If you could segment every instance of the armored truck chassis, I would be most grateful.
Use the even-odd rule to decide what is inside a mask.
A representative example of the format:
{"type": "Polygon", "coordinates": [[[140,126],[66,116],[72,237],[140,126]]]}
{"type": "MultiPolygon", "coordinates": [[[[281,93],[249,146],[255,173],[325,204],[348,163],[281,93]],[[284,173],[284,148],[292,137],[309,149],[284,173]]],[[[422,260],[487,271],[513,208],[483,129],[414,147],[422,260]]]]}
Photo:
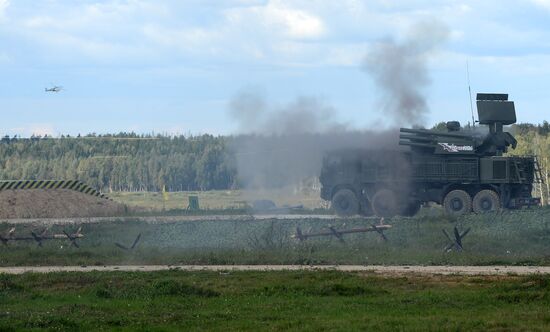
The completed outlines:
{"type": "Polygon", "coordinates": [[[535,156],[503,156],[509,147],[516,148],[516,141],[511,134],[503,131],[503,125],[516,123],[514,105],[505,94],[477,94],[479,124],[490,126],[487,134],[479,134],[479,130],[473,131],[460,130],[460,124],[454,121],[447,123],[447,133],[430,130],[400,128],[400,145],[407,149],[379,150],[355,149],[332,151],[325,155],[320,176],[322,199],[330,201],[333,208],[338,215],[347,216],[358,214],[369,216],[391,217],[396,215],[413,216],[418,212],[422,204],[432,202],[443,205],[445,212],[451,215],[460,215],[472,212],[483,213],[498,210],[502,208],[513,209],[540,204],[540,199],[532,197],[533,183],[541,180],[535,156]]]}

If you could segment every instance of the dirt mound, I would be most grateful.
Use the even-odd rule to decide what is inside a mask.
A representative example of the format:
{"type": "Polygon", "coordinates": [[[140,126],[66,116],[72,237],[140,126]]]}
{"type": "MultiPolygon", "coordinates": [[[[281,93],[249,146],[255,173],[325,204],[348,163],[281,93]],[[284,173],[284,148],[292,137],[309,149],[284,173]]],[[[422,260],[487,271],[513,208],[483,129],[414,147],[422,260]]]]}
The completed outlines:
{"type": "Polygon", "coordinates": [[[107,199],[96,197],[75,191],[63,189],[52,190],[44,189],[33,189],[29,190],[12,190],[0,191],[0,219],[25,218],[55,218],[115,216],[123,214],[126,210],[125,206],[107,199]]]}

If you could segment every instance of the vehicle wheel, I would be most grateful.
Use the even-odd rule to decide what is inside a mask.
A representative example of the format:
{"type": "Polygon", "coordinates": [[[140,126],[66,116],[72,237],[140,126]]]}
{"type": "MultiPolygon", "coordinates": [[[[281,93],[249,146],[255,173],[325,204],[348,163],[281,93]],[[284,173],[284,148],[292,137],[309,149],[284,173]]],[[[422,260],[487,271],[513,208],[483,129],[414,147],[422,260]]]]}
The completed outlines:
{"type": "Polygon", "coordinates": [[[472,208],[472,200],[470,196],[466,191],[462,190],[453,190],[448,193],[445,197],[443,203],[445,211],[448,215],[452,215],[457,216],[466,214],[471,212],[472,208]]]}
{"type": "Polygon", "coordinates": [[[331,203],[332,207],[338,216],[350,216],[358,214],[359,210],[359,202],[355,194],[352,190],[348,189],[339,189],[333,197],[331,203]]]}
{"type": "Polygon", "coordinates": [[[363,199],[360,204],[360,215],[368,217],[371,216],[375,215],[374,214],[370,201],[366,200],[368,199],[363,199]]]}
{"type": "Polygon", "coordinates": [[[482,213],[493,212],[500,210],[500,199],[498,195],[495,191],[491,190],[481,190],[474,196],[473,203],[473,211],[478,214],[482,213]]]}
{"type": "Polygon", "coordinates": [[[398,207],[397,200],[396,196],[394,192],[388,189],[382,189],[377,191],[373,197],[372,202],[372,207],[375,214],[379,217],[390,218],[396,215],[398,211],[398,207]]]}
{"type": "Polygon", "coordinates": [[[401,215],[409,217],[412,217],[418,213],[421,207],[421,203],[418,201],[411,201],[404,207],[401,213],[401,215]]]}

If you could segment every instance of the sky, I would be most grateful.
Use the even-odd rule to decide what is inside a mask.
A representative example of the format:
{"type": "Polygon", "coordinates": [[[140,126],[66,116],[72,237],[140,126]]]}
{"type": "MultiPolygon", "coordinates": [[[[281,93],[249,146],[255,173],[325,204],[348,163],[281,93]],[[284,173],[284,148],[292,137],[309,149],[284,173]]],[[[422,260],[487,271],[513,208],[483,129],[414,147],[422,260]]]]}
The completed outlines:
{"type": "Polygon", "coordinates": [[[384,110],[380,87],[364,68],[365,58],[381,41],[403,41],[417,23],[435,21],[450,31],[445,41],[425,57],[429,82],[423,90],[426,100],[426,116],[422,123],[427,127],[441,121],[456,120],[465,123],[471,119],[467,65],[472,92],[505,92],[516,102],[518,121],[537,123],[550,119],[550,0],[489,0],[483,1],[423,0],[394,1],[386,0],[275,0],[271,1],[249,0],[113,0],[95,1],[73,0],[0,0],[0,111],[2,115],[1,135],[113,133],[122,132],[181,134],[231,134],[239,131],[239,124],[231,117],[230,106],[232,100],[243,91],[258,91],[274,109],[303,97],[314,98],[334,109],[336,120],[358,129],[396,125],[384,110]],[[65,89],[58,93],[46,93],[44,88],[59,84],[65,89]]]}

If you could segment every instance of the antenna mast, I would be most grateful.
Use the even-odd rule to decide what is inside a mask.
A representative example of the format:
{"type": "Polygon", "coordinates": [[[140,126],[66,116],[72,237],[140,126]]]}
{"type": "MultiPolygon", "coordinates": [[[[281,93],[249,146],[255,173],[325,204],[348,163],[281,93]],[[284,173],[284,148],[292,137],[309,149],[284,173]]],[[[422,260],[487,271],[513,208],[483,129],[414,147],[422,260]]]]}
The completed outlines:
{"type": "Polygon", "coordinates": [[[467,59],[467,77],[469,94],[470,102],[471,113],[472,121],[472,127],[475,127],[475,124],[473,106],[472,97],[470,80],[469,69],[469,64],[467,59]]]}

